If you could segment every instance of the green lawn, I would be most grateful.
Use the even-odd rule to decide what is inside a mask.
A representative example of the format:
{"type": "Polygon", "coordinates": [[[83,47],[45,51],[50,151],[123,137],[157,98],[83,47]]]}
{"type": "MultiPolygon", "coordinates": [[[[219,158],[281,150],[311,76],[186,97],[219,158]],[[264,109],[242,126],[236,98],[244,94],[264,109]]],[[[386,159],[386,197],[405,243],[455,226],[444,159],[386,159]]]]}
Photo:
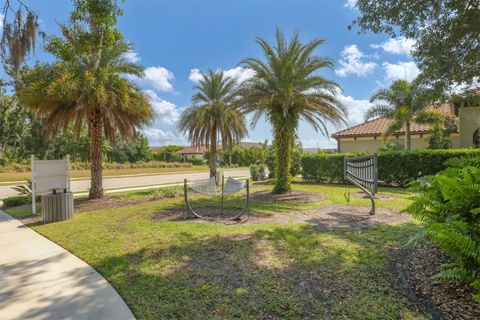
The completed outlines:
{"type": "MultiPolygon", "coordinates": [[[[61,245],[93,266],[116,288],[139,319],[229,319],[234,318],[253,319],[423,319],[395,288],[394,258],[405,246],[406,241],[419,227],[413,222],[386,224],[357,232],[345,227],[320,231],[315,225],[302,223],[288,224],[248,224],[228,225],[195,221],[159,221],[151,218],[158,212],[183,205],[181,199],[144,202],[126,207],[80,213],[72,221],[32,226],[37,231],[61,245]]],[[[345,204],[344,187],[296,184],[293,189],[322,193],[327,198],[313,202],[286,201],[279,203],[254,201],[251,209],[266,215],[284,211],[309,209],[331,204],[345,204]]],[[[409,204],[407,191],[396,189],[381,189],[382,193],[396,196],[395,200],[377,200],[378,207],[400,209],[409,204]]],[[[124,194],[132,198],[148,197],[148,193],[143,191],[124,194]]],[[[368,199],[352,198],[352,204],[368,205],[368,199]]],[[[193,202],[198,206],[207,204],[206,198],[198,198],[193,202]]],[[[227,201],[230,205],[241,205],[241,198],[227,201]]],[[[254,187],[253,191],[272,187],[254,187]]]]}
{"type": "MultiPolygon", "coordinates": [[[[105,170],[103,172],[104,176],[116,176],[127,175],[150,174],[166,174],[179,173],[190,172],[207,171],[209,167],[205,166],[196,166],[196,165],[189,168],[139,168],[127,169],[105,170]]],[[[12,173],[0,173],[0,182],[21,181],[31,178],[31,172],[14,172],[12,173]]],[[[71,178],[90,178],[90,171],[86,170],[76,170],[71,172],[71,178]]]]}

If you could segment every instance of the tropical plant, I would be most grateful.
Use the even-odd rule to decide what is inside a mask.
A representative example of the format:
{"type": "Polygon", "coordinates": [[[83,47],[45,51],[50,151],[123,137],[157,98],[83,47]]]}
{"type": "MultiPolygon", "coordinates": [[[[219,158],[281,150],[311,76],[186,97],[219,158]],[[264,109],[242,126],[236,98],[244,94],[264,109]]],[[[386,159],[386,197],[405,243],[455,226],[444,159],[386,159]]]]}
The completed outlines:
{"type": "Polygon", "coordinates": [[[313,55],[314,51],[324,40],[316,39],[306,44],[300,42],[298,34],[294,34],[288,42],[281,30],[277,27],[275,46],[260,38],[255,39],[265,53],[265,60],[254,58],[246,58],[241,63],[255,72],[253,78],[244,82],[240,91],[241,95],[240,103],[242,111],[254,113],[252,124],[254,127],[262,115],[266,117],[273,127],[274,145],[276,152],[275,161],[276,165],[275,170],[276,184],[272,192],[278,193],[290,191],[291,177],[290,171],[295,134],[301,119],[311,124],[313,128],[323,134],[327,134],[326,122],[337,124],[345,122],[345,109],[336,99],[336,95],[339,91],[339,85],[317,74],[320,69],[331,68],[333,65],[330,59],[313,55]]]}
{"type": "Polygon", "coordinates": [[[240,141],[247,133],[244,115],[240,113],[234,107],[234,103],[237,97],[236,82],[233,78],[226,77],[222,70],[215,71],[209,70],[206,74],[202,72],[202,78],[199,84],[194,87],[197,92],[192,98],[193,105],[182,112],[179,123],[179,127],[180,131],[187,134],[189,140],[193,146],[207,145],[209,148],[209,165],[211,177],[216,175],[217,161],[217,145],[219,138],[224,149],[240,141]]]}
{"type": "Polygon", "coordinates": [[[433,176],[429,176],[418,180],[413,186],[413,190],[417,192],[412,204],[404,210],[427,225],[416,237],[412,238],[411,243],[416,243],[427,237],[447,253],[452,259],[452,263],[443,265],[443,270],[435,276],[438,278],[465,282],[471,285],[477,292],[473,298],[480,302],[480,202],[479,198],[480,190],[480,168],[470,166],[461,168],[449,168],[433,176]]]}
{"type": "Polygon", "coordinates": [[[24,185],[20,185],[13,188],[16,191],[22,196],[25,196],[31,199],[32,197],[32,183],[31,179],[27,179],[25,184],[24,185]]]}
{"type": "Polygon", "coordinates": [[[45,128],[55,135],[60,129],[67,129],[72,122],[75,136],[79,135],[83,125],[87,123],[90,142],[89,156],[91,165],[91,186],[89,195],[90,199],[103,197],[102,174],[103,132],[108,139],[113,141],[116,131],[125,139],[135,138],[136,129],[152,120],[154,115],[147,96],[131,81],[125,75],[143,76],[143,68],[127,60],[126,55],[132,48],[123,38],[116,26],[117,16],[122,13],[115,0],[98,1],[94,0],[76,1],[68,24],[60,25],[63,37],[53,36],[47,40],[46,50],[58,60],[50,64],[39,64],[23,77],[24,84],[19,93],[22,102],[40,115],[45,117],[45,128]]]}
{"type": "Polygon", "coordinates": [[[405,151],[411,150],[411,126],[413,122],[422,123],[432,123],[439,121],[440,113],[426,110],[429,106],[429,97],[416,82],[410,83],[404,80],[397,80],[387,89],[378,89],[372,96],[370,101],[376,104],[366,111],[365,118],[366,121],[379,117],[384,117],[391,120],[383,135],[385,143],[391,135],[403,128],[405,129],[405,151]]]}

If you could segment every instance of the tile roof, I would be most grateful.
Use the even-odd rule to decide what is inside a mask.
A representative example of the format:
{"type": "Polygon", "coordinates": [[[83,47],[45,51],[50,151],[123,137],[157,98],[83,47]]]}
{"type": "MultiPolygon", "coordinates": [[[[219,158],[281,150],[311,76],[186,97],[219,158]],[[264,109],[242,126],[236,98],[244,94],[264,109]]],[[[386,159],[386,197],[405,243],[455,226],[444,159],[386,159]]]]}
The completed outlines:
{"type": "MultiPolygon", "coordinates": [[[[358,125],[350,127],[332,134],[332,138],[351,137],[364,137],[379,136],[383,134],[391,122],[392,120],[385,118],[377,118],[358,125]]],[[[442,113],[449,114],[457,118],[457,114],[454,105],[450,103],[445,103],[438,106],[431,106],[426,110],[442,113]]],[[[411,123],[411,134],[425,134],[430,132],[432,126],[423,124],[411,123]]],[[[405,134],[405,127],[393,133],[396,134],[401,135],[405,134]]]]}
{"type": "MultiPolygon", "coordinates": [[[[378,118],[340,131],[339,131],[331,135],[334,138],[348,137],[371,136],[379,136],[383,134],[388,126],[393,121],[386,118],[378,118]]],[[[432,126],[423,124],[411,123],[411,134],[424,134],[429,132],[432,126]]],[[[401,135],[405,133],[405,127],[393,133],[395,134],[399,134],[401,135]]]]}

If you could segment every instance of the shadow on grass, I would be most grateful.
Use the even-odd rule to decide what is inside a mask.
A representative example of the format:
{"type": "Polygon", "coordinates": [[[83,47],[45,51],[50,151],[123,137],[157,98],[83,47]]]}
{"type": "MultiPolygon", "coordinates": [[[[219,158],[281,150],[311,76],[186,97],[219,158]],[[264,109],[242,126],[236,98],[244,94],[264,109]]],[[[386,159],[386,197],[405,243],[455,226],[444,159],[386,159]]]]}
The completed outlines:
{"type": "Polygon", "coordinates": [[[235,233],[234,228],[229,235],[214,235],[210,237],[197,237],[185,232],[179,232],[177,244],[146,247],[129,254],[107,258],[94,265],[119,291],[138,318],[157,319],[181,318],[186,319],[226,318],[276,319],[280,318],[325,319],[396,319],[417,313],[394,288],[397,280],[393,267],[393,261],[417,227],[413,223],[395,225],[383,225],[373,229],[359,231],[332,229],[319,232],[315,226],[309,225],[265,228],[248,233],[235,233]]]}

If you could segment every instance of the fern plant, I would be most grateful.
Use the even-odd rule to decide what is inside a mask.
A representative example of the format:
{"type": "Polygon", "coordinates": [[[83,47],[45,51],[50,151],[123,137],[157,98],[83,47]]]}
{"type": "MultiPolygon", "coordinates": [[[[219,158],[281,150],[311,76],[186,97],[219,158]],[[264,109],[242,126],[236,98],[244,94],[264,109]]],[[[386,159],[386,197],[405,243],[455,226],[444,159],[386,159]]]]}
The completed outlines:
{"type": "Polygon", "coordinates": [[[435,175],[419,179],[412,187],[417,193],[412,204],[404,210],[416,218],[425,223],[426,227],[418,235],[411,239],[412,244],[428,237],[442,249],[449,254],[453,262],[442,266],[444,270],[435,276],[436,278],[467,282],[477,291],[473,298],[480,302],[480,167],[468,166],[463,167],[457,166],[460,162],[465,163],[469,160],[460,160],[452,163],[455,167],[449,168],[435,175]]]}

